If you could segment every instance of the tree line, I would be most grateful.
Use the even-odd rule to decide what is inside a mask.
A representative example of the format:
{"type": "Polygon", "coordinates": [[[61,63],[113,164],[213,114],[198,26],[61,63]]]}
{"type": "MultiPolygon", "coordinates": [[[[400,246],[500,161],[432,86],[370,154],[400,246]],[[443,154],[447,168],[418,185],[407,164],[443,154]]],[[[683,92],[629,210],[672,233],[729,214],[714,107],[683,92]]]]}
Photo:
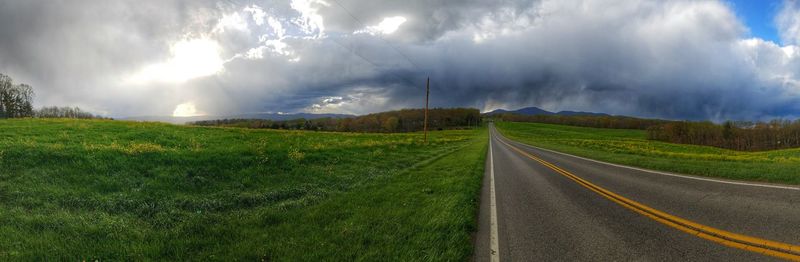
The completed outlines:
{"type": "Polygon", "coordinates": [[[800,147],[800,120],[791,121],[785,120],[774,120],[769,122],[729,121],[722,124],[717,124],[710,122],[672,122],[647,129],[648,139],[674,143],[704,145],[743,151],[757,151],[783,149],[800,147]]]}
{"type": "Polygon", "coordinates": [[[599,128],[628,129],[646,130],[648,139],[653,140],[674,143],[710,146],[742,151],[757,151],[783,149],[800,147],[800,120],[791,121],[787,120],[775,120],[767,122],[737,121],[729,121],[719,124],[707,121],[702,122],[662,120],[658,119],[647,119],[623,116],[576,116],[503,114],[494,117],[503,121],[520,122],[530,122],[599,128]]]}
{"type": "MultiPolygon", "coordinates": [[[[280,121],[252,119],[230,119],[199,121],[189,124],[203,126],[220,126],[254,128],[301,130],[352,132],[409,132],[422,131],[424,127],[424,109],[403,109],[403,110],[384,112],[349,118],[300,119],[280,121]]],[[[438,130],[471,127],[481,125],[480,110],[468,108],[436,108],[429,110],[429,130],[438,130]]]]}
{"type": "Polygon", "coordinates": [[[651,119],[647,119],[623,116],[584,116],[546,115],[530,115],[508,114],[502,114],[494,117],[503,121],[518,122],[529,122],[564,125],[597,128],[628,129],[636,129],[645,130],[651,127],[671,122],[667,120],[651,119]]]}
{"type": "Polygon", "coordinates": [[[96,116],[77,107],[45,107],[38,109],[33,108],[34,89],[29,85],[25,84],[15,84],[12,78],[4,74],[0,74],[0,118],[22,118],[27,117],[50,118],[105,118],[100,116],[96,116]]]}
{"type": "Polygon", "coordinates": [[[14,84],[12,79],[8,76],[0,73],[0,118],[9,118],[30,117],[34,116],[34,112],[32,102],[34,95],[32,87],[26,84],[14,84]]]}
{"type": "Polygon", "coordinates": [[[34,111],[34,116],[40,118],[65,118],[88,119],[112,119],[110,118],[102,117],[83,110],[78,107],[61,107],[54,106],[50,107],[43,107],[39,109],[34,111]]]}

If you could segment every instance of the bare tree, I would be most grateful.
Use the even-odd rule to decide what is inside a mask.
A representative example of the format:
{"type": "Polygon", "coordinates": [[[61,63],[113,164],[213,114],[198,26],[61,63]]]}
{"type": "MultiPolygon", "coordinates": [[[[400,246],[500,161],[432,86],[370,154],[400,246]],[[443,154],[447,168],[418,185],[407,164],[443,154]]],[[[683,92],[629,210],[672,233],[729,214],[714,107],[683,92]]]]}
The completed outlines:
{"type": "Polygon", "coordinates": [[[0,74],[0,117],[6,118],[23,117],[29,117],[33,116],[33,109],[32,102],[34,95],[32,87],[26,84],[15,85],[10,77],[2,74],[0,74]]]}
{"type": "Polygon", "coordinates": [[[8,110],[6,106],[6,97],[8,97],[9,90],[13,87],[13,80],[8,76],[0,74],[0,118],[4,118],[8,117],[8,110]]]}

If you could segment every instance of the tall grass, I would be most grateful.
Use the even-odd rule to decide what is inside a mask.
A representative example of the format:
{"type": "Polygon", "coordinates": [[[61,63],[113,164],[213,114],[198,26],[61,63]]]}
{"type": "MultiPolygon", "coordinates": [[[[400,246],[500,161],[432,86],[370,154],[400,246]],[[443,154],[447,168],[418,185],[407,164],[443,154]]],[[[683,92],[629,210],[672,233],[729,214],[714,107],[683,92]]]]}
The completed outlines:
{"type": "MultiPolygon", "coordinates": [[[[370,203],[372,193],[393,192],[397,199],[410,199],[397,189],[424,186],[398,177],[420,176],[409,169],[415,164],[451,153],[465,146],[485,143],[485,129],[432,132],[429,145],[421,144],[421,134],[365,134],[189,127],[164,124],[94,120],[65,120],[15,119],[0,122],[0,260],[294,260],[305,257],[334,259],[357,258],[359,254],[341,255],[337,248],[361,249],[375,257],[389,250],[376,249],[375,243],[390,241],[391,235],[383,235],[395,228],[412,231],[396,232],[409,239],[430,236],[405,225],[405,220],[418,221],[402,216],[390,221],[364,219],[342,224],[349,216],[361,216],[382,210],[412,216],[419,206],[405,206],[390,202],[370,203]],[[368,242],[340,242],[340,235],[361,228],[373,228],[370,223],[388,223],[380,230],[361,233],[376,235],[368,242]],[[369,203],[375,210],[355,209],[347,203],[369,203]],[[331,227],[319,228],[320,223],[329,223],[331,227]]],[[[463,221],[463,212],[453,212],[450,207],[472,205],[476,173],[465,172],[419,178],[432,183],[454,181],[453,194],[464,197],[452,200],[452,194],[429,195],[431,217],[445,221],[463,221]]],[[[427,247],[437,252],[464,246],[460,239],[427,247]]],[[[470,151],[464,160],[482,164],[480,149],[470,151]]],[[[419,247],[417,242],[396,242],[398,250],[411,250],[419,247]]],[[[438,258],[463,258],[463,251],[438,258]]],[[[452,163],[446,162],[440,170],[449,170],[452,163]]],[[[405,258],[414,258],[407,251],[405,258]]]]}
{"type": "Polygon", "coordinates": [[[500,122],[495,125],[507,137],[533,145],[600,160],[639,167],[697,175],[735,179],[794,184],[800,184],[800,149],[791,149],[756,152],[744,152],[712,147],[670,143],[648,140],[646,131],[640,130],[609,129],[589,128],[546,124],[507,122],[500,122]]]}

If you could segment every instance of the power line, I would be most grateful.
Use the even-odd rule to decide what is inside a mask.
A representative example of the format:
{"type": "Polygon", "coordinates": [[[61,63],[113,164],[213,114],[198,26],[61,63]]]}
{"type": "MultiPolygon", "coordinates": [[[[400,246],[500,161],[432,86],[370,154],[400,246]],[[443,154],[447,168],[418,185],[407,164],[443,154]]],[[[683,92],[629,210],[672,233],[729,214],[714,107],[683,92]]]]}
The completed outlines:
{"type": "MultiPolygon", "coordinates": [[[[424,71],[415,63],[406,55],[393,45],[387,40],[382,37],[383,36],[378,35],[378,38],[382,40],[396,52],[406,60],[419,71],[424,71]]],[[[346,13],[363,27],[365,28],[368,26],[364,23],[359,19],[351,12],[346,8],[337,0],[333,0],[339,7],[343,9],[346,13]]]]}
{"type": "MultiPolygon", "coordinates": [[[[335,36],[328,38],[341,47],[346,49],[364,61],[368,63],[374,67],[378,70],[383,70],[381,66],[371,60],[360,54],[353,49],[344,45],[338,41],[337,41],[335,36]]],[[[392,75],[400,80],[404,81],[413,87],[417,85],[411,80],[396,73],[396,72],[389,70],[392,75]]],[[[295,22],[291,20],[288,22],[296,26],[301,27],[302,26],[295,22]]]]}
{"type": "MultiPolygon", "coordinates": [[[[331,40],[338,45],[346,49],[355,55],[371,65],[377,69],[381,70],[382,68],[381,66],[355,51],[355,50],[344,45],[338,41],[333,37],[332,36],[331,40]]],[[[391,74],[399,79],[404,81],[413,86],[417,85],[411,80],[398,74],[393,71],[389,70],[390,74],[391,74]]]]}
{"type": "MultiPolygon", "coordinates": [[[[428,109],[429,104],[430,84],[430,77],[428,77],[426,83],[426,91],[424,129],[424,141],[427,145],[428,109]]],[[[414,67],[419,71],[423,71],[420,67],[401,51],[380,35],[378,35],[378,38],[385,42],[389,46],[396,52],[402,56],[405,59],[414,67]]],[[[343,9],[346,13],[363,27],[366,28],[368,27],[362,22],[351,12],[346,8],[337,0],[333,0],[339,7],[343,9]]],[[[358,56],[364,60],[368,62],[377,68],[379,68],[376,64],[370,61],[370,60],[351,49],[346,47],[334,39],[331,39],[336,43],[343,47],[347,48],[354,54],[358,56]]],[[[412,87],[416,85],[413,82],[403,77],[397,76],[401,79],[406,79],[412,87]]],[[[389,72],[393,74],[397,74],[393,71],[389,72]]]]}

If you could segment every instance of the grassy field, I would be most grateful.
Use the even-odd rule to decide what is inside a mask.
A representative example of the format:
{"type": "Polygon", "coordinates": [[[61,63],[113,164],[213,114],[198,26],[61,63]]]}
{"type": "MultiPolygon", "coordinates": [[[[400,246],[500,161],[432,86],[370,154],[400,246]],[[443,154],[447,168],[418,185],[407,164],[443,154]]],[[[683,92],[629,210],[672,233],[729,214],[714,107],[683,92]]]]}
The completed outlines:
{"type": "Polygon", "coordinates": [[[734,179],[792,184],[800,184],[800,149],[794,149],[757,152],[743,152],[704,146],[676,144],[647,140],[645,131],[637,130],[603,129],[532,123],[497,122],[496,126],[506,137],[532,145],[599,160],[644,168],[696,175],[734,179]]]}
{"type": "Polygon", "coordinates": [[[465,260],[471,253],[470,233],[475,229],[475,218],[487,143],[485,129],[432,132],[429,145],[420,144],[421,134],[359,134],[188,127],[163,124],[94,120],[22,120],[0,120],[0,260],[311,260],[465,260]]]}

